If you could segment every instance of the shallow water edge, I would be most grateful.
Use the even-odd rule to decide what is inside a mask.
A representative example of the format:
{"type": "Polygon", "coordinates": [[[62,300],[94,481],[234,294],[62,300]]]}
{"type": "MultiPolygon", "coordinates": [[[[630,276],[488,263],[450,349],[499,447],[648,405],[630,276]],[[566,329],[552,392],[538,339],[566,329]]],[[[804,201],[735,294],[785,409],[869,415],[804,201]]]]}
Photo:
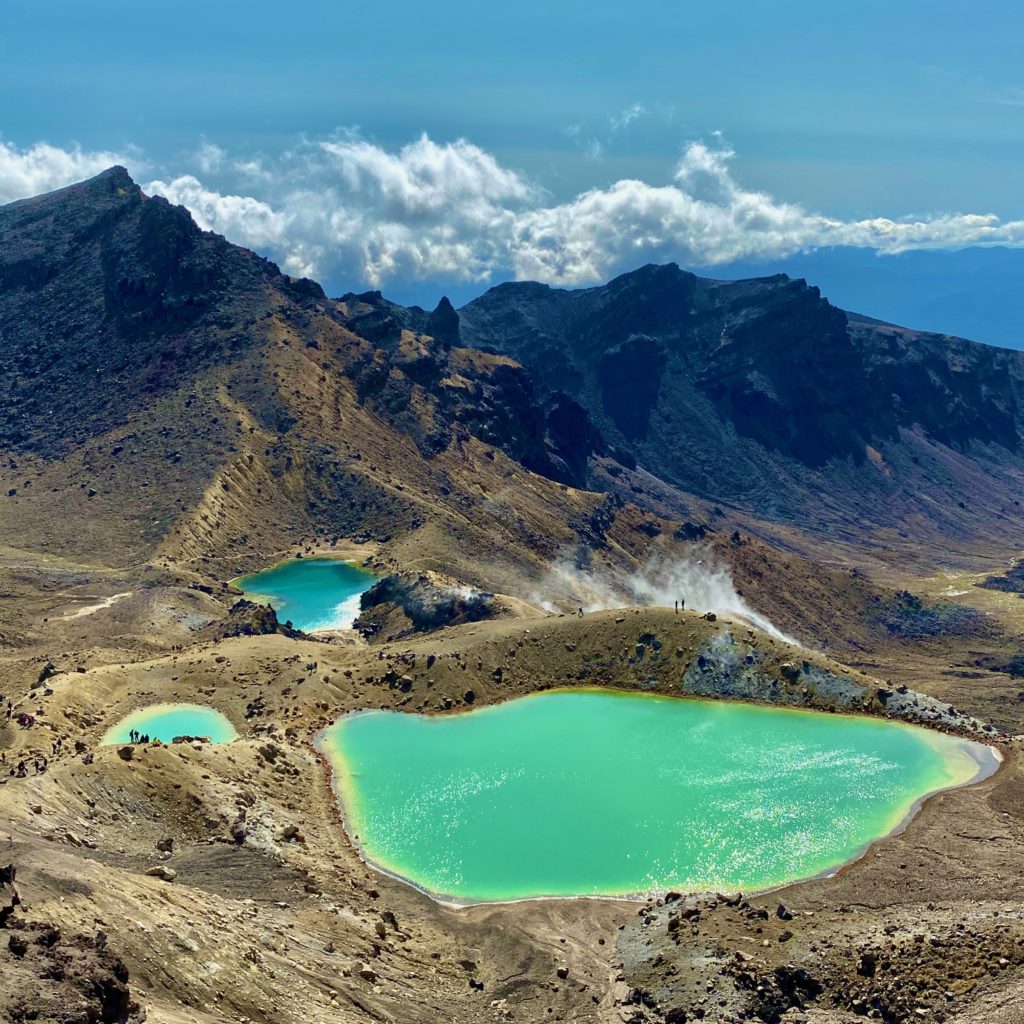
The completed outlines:
{"type": "Polygon", "coordinates": [[[313,636],[351,630],[360,612],[361,595],[379,579],[377,575],[349,557],[331,553],[320,553],[315,555],[283,558],[255,572],[236,577],[230,581],[231,585],[241,591],[246,599],[271,606],[282,622],[290,622],[294,628],[313,636]],[[328,567],[343,568],[350,578],[324,578],[323,570],[328,567]]]}
{"type": "MultiPolygon", "coordinates": [[[[1003,763],[1003,756],[996,747],[947,732],[904,721],[887,719],[868,714],[842,713],[836,717],[844,719],[857,718],[900,729],[911,729],[949,765],[950,784],[937,786],[898,808],[892,820],[884,830],[837,862],[820,871],[779,879],[763,886],[743,887],[744,894],[771,892],[818,878],[832,877],[854,864],[878,841],[903,832],[929,799],[937,794],[976,784],[994,775],[1003,763]]],[[[617,892],[565,894],[542,894],[492,899],[467,897],[436,891],[410,877],[395,867],[369,855],[353,827],[352,817],[347,808],[345,792],[355,794],[353,770],[338,745],[329,741],[328,732],[350,718],[379,712],[375,709],[363,709],[346,713],[318,732],[312,742],[328,776],[345,838],[363,862],[377,872],[408,884],[442,905],[456,907],[562,899],[597,899],[624,902],[644,901],[665,890],[664,886],[617,892]]],[[[417,717],[438,719],[492,713],[508,703],[554,693],[598,693],[606,696],[720,705],[724,703],[754,705],[752,701],[735,701],[685,695],[646,694],[609,687],[580,687],[568,686],[548,689],[474,708],[450,712],[418,714],[417,717]]],[[[755,707],[769,713],[823,716],[828,712],[804,708],[757,703],[755,707]]],[[[697,893],[712,891],[705,888],[691,888],[683,891],[697,893]]],[[[673,883],[668,888],[681,889],[681,885],[673,883]]]]}
{"type": "MultiPolygon", "coordinates": [[[[172,715],[188,716],[193,715],[206,720],[198,730],[184,729],[176,735],[209,736],[212,744],[230,743],[239,737],[237,731],[228,717],[214,708],[189,702],[173,702],[145,705],[123,716],[105,730],[100,740],[100,745],[113,745],[131,742],[126,733],[133,728],[143,733],[153,729],[152,720],[172,715]]],[[[164,743],[170,743],[173,737],[154,737],[164,743]]]]}

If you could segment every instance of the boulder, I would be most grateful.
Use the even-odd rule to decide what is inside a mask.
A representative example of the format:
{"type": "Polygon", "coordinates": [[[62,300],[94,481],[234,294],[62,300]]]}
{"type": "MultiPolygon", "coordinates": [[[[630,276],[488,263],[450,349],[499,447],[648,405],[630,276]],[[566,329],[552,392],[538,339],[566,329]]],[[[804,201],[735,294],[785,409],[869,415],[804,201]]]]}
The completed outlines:
{"type": "Polygon", "coordinates": [[[446,626],[492,618],[497,612],[493,595],[470,588],[446,584],[439,579],[423,574],[396,573],[378,580],[360,599],[361,612],[356,625],[364,634],[375,634],[386,621],[398,627],[398,635],[433,630],[446,626]],[[391,616],[397,612],[397,620],[391,616]]]}
{"type": "Polygon", "coordinates": [[[9,919],[21,902],[19,893],[15,883],[16,869],[13,863],[0,868],[0,928],[5,928],[9,919]]]}
{"type": "Polygon", "coordinates": [[[300,843],[304,843],[305,839],[297,825],[292,824],[285,827],[280,834],[281,841],[290,841],[300,843]]]}

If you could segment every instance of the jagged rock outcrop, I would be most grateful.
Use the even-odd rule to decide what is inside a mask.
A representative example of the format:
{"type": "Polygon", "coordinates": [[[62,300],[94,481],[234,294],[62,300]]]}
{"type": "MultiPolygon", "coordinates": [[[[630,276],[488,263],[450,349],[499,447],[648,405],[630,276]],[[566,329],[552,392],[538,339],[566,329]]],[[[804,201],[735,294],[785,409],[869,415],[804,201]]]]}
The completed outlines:
{"type": "Polygon", "coordinates": [[[227,618],[209,627],[208,631],[213,639],[225,639],[230,637],[264,635],[279,633],[291,637],[296,637],[302,634],[287,623],[280,623],[275,610],[270,605],[262,605],[243,598],[235,602],[229,610],[227,618]]]}
{"type": "Polygon", "coordinates": [[[425,321],[426,332],[448,347],[458,346],[460,342],[460,331],[458,315],[447,296],[443,296],[434,310],[425,321]]]}
{"type": "Polygon", "coordinates": [[[53,455],[67,450],[69,442],[98,435],[124,421],[125,415],[198,370],[262,338],[260,324],[270,305],[267,282],[291,287],[275,265],[198,228],[188,212],[158,197],[146,198],[123,167],[115,167],[91,179],[53,193],[0,207],[0,360],[7,369],[0,376],[0,447],[20,448],[53,455]]]}
{"type": "Polygon", "coordinates": [[[644,469],[681,490],[748,508],[772,519],[859,518],[889,522],[922,512],[933,520],[965,533],[974,527],[965,513],[981,492],[994,509],[1020,515],[1017,492],[1024,474],[1024,354],[952,338],[909,331],[843,312],[829,304],[814,287],[784,275],[736,282],[705,280],[671,265],[644,267],[601,286],[570,291],[529,283],[502,284],[458,310],[463,343],[515,358],[534,374],[541,396],[565,393],[585,409],[609,446],[634,456],[644,469]]]}
{"type": "Polygon", "coordinates": [[[12,864],[0,868],[0,928],[6,928],[9,920],[20,905],[21,901],[16,882],[16,867],[12,864]]]}
{"type": "Polygon", "coordinates": [[[132,997],[129,985],[129,972],[124,962],[109,950],[105,933],[65,935],[50,923],[13,915],[20,903],[14,884],[14,867],[0,868],[0,906],[9,901],[13,891],[13,903],[0,918],[3,940],[0,944],[0,1018],[11,1022],[51,1020],[69,1024],[142,1024],[148,1015],[132,997]]]}
{"type": "Polygon", "coordinates": [[[567,484],[586,486],[588,457],[604,450],[604,442],[585,409],[566,394],[538,397],[531,374],[513,359],[459,346],[459,317],[445,298],[429,316],[420,307],[401,307],[383,298],[378,291],[341,297],[347,328],[370,343],[351,356],[350,370],[362,401],[401,424],[427,458],[458,440],[459,428],[502,451],[532,471],[567,484]],[[424,402],[434,403],[436,414],[425,426],[422,411],[424,402]]]}
{"type": "Polygon", "coordinates": [[[361,613],[355,624],[365,635],[374,636],[385,632],[397,636],[491,618],[497,613],[493,595],[462,586],[450,585],[428,574],[395,573],[383,578],[361,596],[361,613]]]}

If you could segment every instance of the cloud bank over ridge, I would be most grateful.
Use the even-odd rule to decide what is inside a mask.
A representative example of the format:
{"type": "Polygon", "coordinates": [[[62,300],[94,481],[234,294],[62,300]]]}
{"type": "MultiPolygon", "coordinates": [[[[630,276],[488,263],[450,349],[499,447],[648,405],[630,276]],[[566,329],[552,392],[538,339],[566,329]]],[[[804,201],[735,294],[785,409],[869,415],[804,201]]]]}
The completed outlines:
{"type": "Polygon", "coordinates": [[[288,273],[379,288],[393,281],[439,279],[485,283],[508,276],[566,286],[586,286],[648,261],[707,266],[743,259],[779,258],[828,246],[866,247],[883,253],[984,244],[1024,245],[1024,220],[1004,221],[992,213],[941,213],[917,218],[844,220],[813,211],[741,184],[733,173],[734,152],[721,142],[688,142],[666,182],[654,184],[629,177],[557,202],[537,183],[464,138],[441,144],[424,135],[397,149],[385,148],[351,131],[326,140],[305,140],[276,156],[231,154],[207,139],[175,168],[147,181],[140,173],[149,172],[138,153],[93,152],[38,143],[23,150],[0,142],[0,203],[46,191],[92,175],[112,163],[125,163],[148,192],[187,206],[201,226],[277,260],[288,273]]]}

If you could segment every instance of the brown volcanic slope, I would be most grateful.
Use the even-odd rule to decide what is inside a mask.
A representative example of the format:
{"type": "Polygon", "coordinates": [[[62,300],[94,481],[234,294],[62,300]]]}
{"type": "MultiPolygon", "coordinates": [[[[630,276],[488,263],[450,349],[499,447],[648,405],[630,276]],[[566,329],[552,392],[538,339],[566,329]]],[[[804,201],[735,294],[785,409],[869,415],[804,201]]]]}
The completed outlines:
{"type": "Polygon", "coordinates": [[[917,585],[906,572],[916,562],[995,572],[1020,544],[1013,437],[1019,381],[1011,353],[847,320],[800,283],[774,279],[717,286],[669,268],[646,268],[604,287],[571,294],[532,285],[502,285],[457,315],[445,299],[433,313],[400,307],[373,293],[331,301],[313,282],[292,280],[267,261],[197,228],[186,210],[142,194],[123,169],[115,168],[88,182],[0,209],[0,552],[10,601],[0,603],[0,638],[23,652],[59,631],[92,648],[86,664],[121,657],[119,638],[170,616],[186,641],[194,624],[225,615],[224,601],[182,586],[217,584],[305,542],[358,539],[383,568],[434,573],[509,596],[508,609],[544,590],[547,567],[555,558],[622,575],[648,563],[692,554],[694,537],[731,571],[741,592],[786,632],[885,675],[916,665],[915,679],[1004,725],[1014,722],[1017,687],[1011,671],[1022,624],[1012,601],[988,597],[986,624],[959,605],[980,601],[972,586],[951,605],[938,578],[924,588],[941,606],[921,609],[842,567],[865,563],[896,590],[917,585]],[[774,442],[737,439],[721,396],[739,381],[780,398],[770,409],[774,442]],[[528,362],[541,352],[534,378],[510,358],[460,346],[470,338],[484,343],[483,323],[532,324],[531,343],[506,341],[528,362]],[[107,635],[63,615],[125,592],[107,635]],[[903,425],[890,447],[872,435],[911,415],[937,431],[950,408],[959,411],[941,442],[903,425]],[[762,496],[747,510],[712,503],[731,478],[762,496]],[[593,402],[593,379],[573,387],[574,373],[608,372],[623,391],[607,390],[608,409],[593,402]],[[885,404],[876,380],[853,369],[889,366],[890,388],[919,396],[885,404]],[[656,395],[640,351],[667,352],[656,395]],[[870,438],[893,464],[856,457],[861,433],[870,438]],[[801,512],[781,522],[775,512],[797,494],[801,512]],[[678,438],[658,426],[667,414],[687,425],[678,438]],[[628,441],[644,458],[636,471],[620,448],[628,441]],[[515,314],[481,316],[505,296],[515,314]],[[728,542],[737,527],[770,541],[728,542]],[[696,393],[691,377],[721,398],[678,399],[696,393]],[[556,384],[575,391],[591,418],[573,398],[549,392],[556,384]],[[677,469],[701,498],[670,483],[677,469]],[[649,435],[638,448],[635,435],[645,414],[649,435]],[[808,359],[806,409],[797,399],[808,359]],[[913,372],[897,375],[895,351],[913,372]],[[606,495],[578,489],[587,480],[606,495]]]}
{"type": "MultiPolygon", "coordinates": [[[[400,308],[374,293],[329,300],[317,286],[197,228],[186,211],[147,196],[117,167],[86,183],[0,209],[0,691],[30,723],[0,717],[0,814],[11,834],[0,862],[0,1019],[204,1022],[392,1021],[396,1022],[776,1020],[803,1004],[829,1024],[872,1009],[884,1019],[1014,1020],[1024,1005],[1024,876],[1021,871],[1024,790],[1012,741],[1008,766],[986,784],[934,800],[904,834],[885,841],[837,879],[811,882],[785,893],[795,919],[774,917],[777,899],[705,902],[683,927],[669,926],[667,908],[573,900],[454,911],[364,867],[344,840],[327,780],[308,741],[318,726],[345,710],[376,706],[438,711],[573,682],[678,691],[681,670],[726,658],[709,691],[834,706],[814,683],[826,670],[865,711],[883,713],[888,690],[905,681],[1018,733],[1024,721],[1011,663],[1021,629],[1015,594],[969,586],[993,572],[955,578],[968,594],[948,600],[945,577],[916,581],[925,600],[805,555],[838,549],[856,566],[866,534],[842,509],[856,483],[878,502],[906,451],[936,457],[962,489],[969,470],[980,483],[975,511],[995,505],[1019,469],[1006,433],[984,439],[964,409],[965,435],[930,439],[897,421],[892,464],[858,460],[852,406],[830,420],[826,389],[865,401],[865,423],[887,424],[870,389],[823,363],[806,376],[822,393],[795,395],[798,375],[786,347],[814,352],[822,319],[839,347],[908,348],[899,359],[916,366],[935,343],[870,323],[845,327],[816,300],[786,313],[785,289],[751,282],[728,306],[752,325],[721,378],[727,390],[761,386],[767,364],[783,396],[772,435],[729,443],[722,394],[688,448],[666,449],[663,474],[587,390],[542,378],[504,353],[482,351],[476,315],[400,308]],[[412,620],[398,604],[373,610],[383,629],[370,646],[356,637],[302,638],[279,631],[265,611],[228,611],[236,596],[223,581],[285,552],[328,550],[406,574],[396,588],[443,593],[446,582],[497,591],[499,619],[406,636],[412,620]],[[729,566],[739,591],[784,630],[870,674],[780,644],[737,622],[656,608],[552,618],[529,604],[556,559],[612,577],[661,561],[697,557],[729,566]],[[129,761],[96,744],[105,727],[130,708],[183,698],[219,706],[240,730],[237,744],[137,748],[129,761]],[[726,479],[755,481],[732,508],[701,482],[720,461],[726,479]],[[778,514],[794,494],[807,503],[804,517],[778,514]],[[178,872],[171,883],[145,873],[161,864],[178,872]],[[14,863],[20,906],[3,866],[14,863]]],[[[906,585],[903,559],[980,568],[979,553],[1005,559],[1019,543],[1012,509],[990,523],[966,514],[955,487],[915,522],[901,512],[869,541],[890,554],[887,579],[906,585]],[[963,553],[936,550],[940,539],[962,538],[963,553]]],[[[656,304],[639,303],[614,313],[654,337],[612,352],[609,371],[625,388],[616,415],[635,433],[651,383],[629,374],[657,356],[656,304]]],[[[993,387],[973,348],[964,350],[985,408],[993,387]]],[[[568,319],[553,306],[545,330],[569,332],[568,319]]],[[[595,342],[614,333],[613,319],[590,327],[595,342]]],[[[954,410],[968,399],[944,377],[954,410]]],[[[1020,388],[1008,372],[1004,408],[1020,388]]],[[[928,355],[924,378],[942,378],[928,355]]]]}
{"type": "MultiPolygon", "coordinates": [[[[570,291],[524,282],[497,286],[459,310],[463,341],[519,359],[539,379],[541,395],[562,391],[587,409],[609,446],[629,452],[642,467],[665,484],[773,522],[811,531],[825,540],[871,542],[876,530],[912,531],[916,545],[929,545],[938,562],[944,548],[988,540],[1018,546],[1024,514],[1024,354],[943,336],[921,334],[847,314],[822,299],[817,289],[783,275],[739,282],[706,281],[671,265],[644,267],[599,287],[570,291]]],[[[655,489],[636,500],[660,503],[655,489]]]]}
{"type": "Polygon", "coordinates": [[[0,209],[0,361],[0,439],[3,510],[0,544],[124,569],[154,558],[180,566],[222,559],[225,574],[294,544],[302,536],[348,534],[407,543],[426,554],[438,548],[466,559],[460,575],[472,583],[474,553],[486,552],[492,586],[502,582],[502,562],[533,561],[578,536],[568,523],[586,520],[602,499],[524,472],[515,460],[549,469],[543,417],[525,373],[508,359],[454,348],[406,330],[373,344],[348,329],[360,309],[328,301],[317,285],[282,276],[274,265],[197,228],[185,210],[143,195],[120,168],[80,185],[0,209]],[[505,507],[508,490],[515,490],[515,511],[505,507]]]}

